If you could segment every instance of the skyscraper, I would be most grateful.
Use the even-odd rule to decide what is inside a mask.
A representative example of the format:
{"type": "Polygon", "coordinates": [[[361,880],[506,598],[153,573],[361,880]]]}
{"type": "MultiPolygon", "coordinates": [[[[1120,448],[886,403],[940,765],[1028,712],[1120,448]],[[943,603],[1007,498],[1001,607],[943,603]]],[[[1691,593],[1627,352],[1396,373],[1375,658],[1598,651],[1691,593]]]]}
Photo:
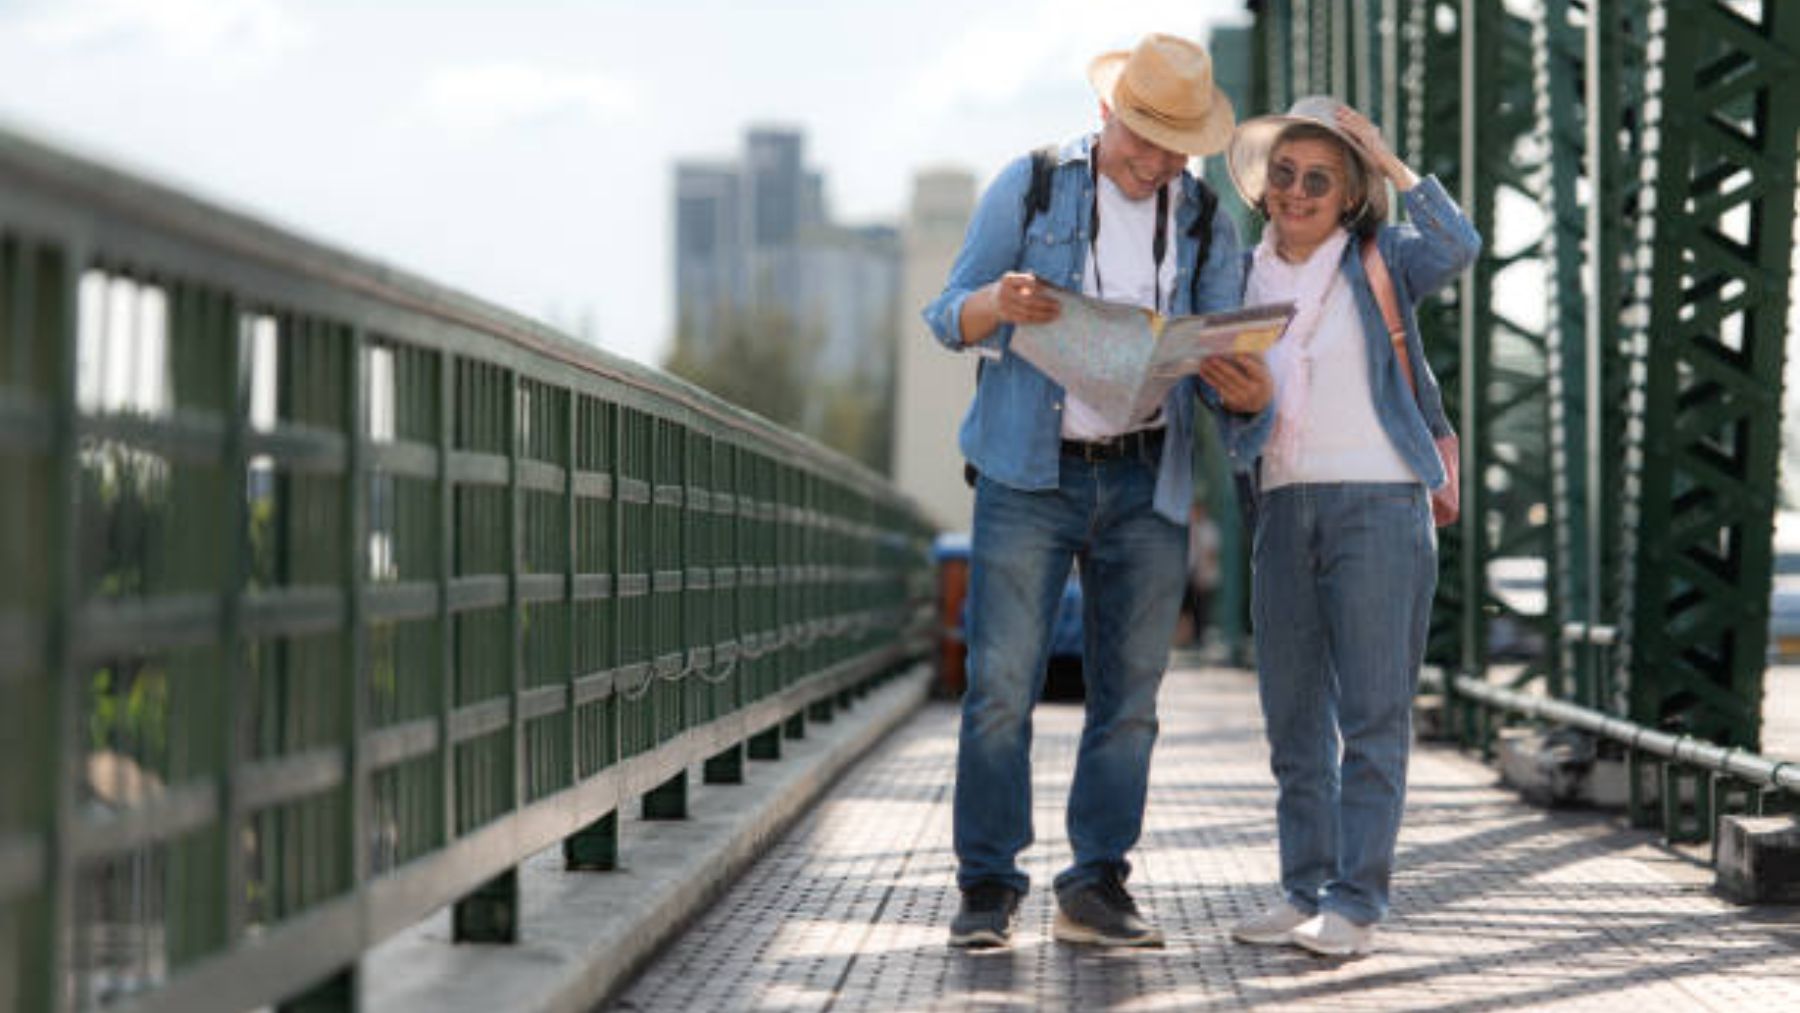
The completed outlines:
{"type": "Polygon", "coordinates": [[[689,341],[697,352],[713,347],[721,323],[717,316],[746,297],[741,250],[742,204],[738,168],[728,163],[690,163],[676,165],[676,220],[674,252],[677,299],[675,322],[678,341],[689,341]]]}
{"type": "MultiPolygon", "coordinates": [[[[889,225],[846,225],[832,221],[824,174],[805,165],[803,135],[797,130],[764,126],[747,130],[738,162],[693,161],[676,164],[675,224],[676,338],[688,359],[704,359],[719,347],[728,314],[740,313],[762,340],[792,340],[808,364],[807,381],[820,396],[800,413],[806,427],[829,438],[828,406],[842,414],[845,401],[864,403],[885,420],[892,397],[895,311],[899,294],[900,246],[898,231],[889,225]]],[[[856,440],[866,461],[886,460],[886,437],[856,440]]]]}
{"type": "Polygon", "coordinates": [[[896,389],[893,474],[898,485],[925,507],[938,524],[953,531],[970,528],[973,497],[963,478],[956,432],[975,388],[977,360],[973,355],[951,353],[939,346],[920,317],[918,311],[941,291],[976,203],[976,180],[970,173],[952,168],[919,172],[914,178],[912,200],[903,230],[902,286],[897,313],[896,389]]]}

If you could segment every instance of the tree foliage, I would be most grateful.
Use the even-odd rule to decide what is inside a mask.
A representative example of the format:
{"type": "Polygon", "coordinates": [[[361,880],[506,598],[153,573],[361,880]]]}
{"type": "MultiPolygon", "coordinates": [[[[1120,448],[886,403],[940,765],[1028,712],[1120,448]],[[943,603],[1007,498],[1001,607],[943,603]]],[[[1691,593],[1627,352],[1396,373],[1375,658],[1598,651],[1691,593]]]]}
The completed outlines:
{"type": "Polygon", "coordinates": [[[689,381],[738,406],[753,411],[781,425],[798,429],[803,417],[817,341],[803,334],[787,314],[777,308],[738,309],[720,307],[714,314],[721,322],[716,339],[703,343],[686,326],[677,334],[673,349],[663,366],[666,371],[689,381]]]}
{"type": "Polygon", "coordinates": [[[880,381],[875,374],[825,379],[817,375],[818,335],[793,321],[789,314],[772,307],[744,310],[721,307],[714,314],[721,322],[716,339],[702,340],[694,334],[690,321],[685,321],[663,366],[666,371],[687,380],[736,405],[759,414],[780,425],[803,433],[884,473],[889,467],[893,407],[891,385],[880,381]]]}

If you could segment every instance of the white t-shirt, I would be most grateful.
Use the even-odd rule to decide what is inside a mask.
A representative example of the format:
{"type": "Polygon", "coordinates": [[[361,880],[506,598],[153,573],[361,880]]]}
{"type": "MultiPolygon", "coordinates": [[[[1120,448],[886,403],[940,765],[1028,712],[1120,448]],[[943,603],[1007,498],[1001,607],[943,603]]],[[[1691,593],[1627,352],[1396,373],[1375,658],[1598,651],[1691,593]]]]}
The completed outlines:
{"type": "MultiPolygon", "coordinates": [[[[1411,482],[1418,480],[1394,447],[1375,412],[1362,323],[1350,285],[1341,275],[1331,286],[1310,346],[1312,376],[1296,461],[1266,453],[1262,460],[1261,485],[1265,490],[1296,483],[1411,482]]],[[[1279,399],[1294,370],[1308,368],[1302,355],[1270,356],[1269,363],[1279,399]]]]}
{"type": "MultiPolygon", "coordinates": [[[[1165,251],[1158,277],[1154,270],[1153,250],[1157,199],[1155,195],[1136,201],[1129,198],[1102,172],[1098,180],[1098,215],[1102,226],[1097,242],[1086,259],[1082,287],[1083,294],[1114,302],[1129,303],[1167,313],[1171,305],[1178,255],[1177,213],[1183,197],[1181,186],[1171,182],[1167,188],[1170,194],[1165,251]],[[1153,306],[1159,286],[1162,304],[1153,306]],[[1100,264],[1097,277],[1096,259],[1100,264]]],[[[1060,435],[1064,438],[1088,441],[1110,438],[1132,430],[1161,426],[1161,408],[1152,420],[1135,420],[1123,430],[1110,426],[1090,407],[1072,395],[1065,394],[1060,435]]]]}

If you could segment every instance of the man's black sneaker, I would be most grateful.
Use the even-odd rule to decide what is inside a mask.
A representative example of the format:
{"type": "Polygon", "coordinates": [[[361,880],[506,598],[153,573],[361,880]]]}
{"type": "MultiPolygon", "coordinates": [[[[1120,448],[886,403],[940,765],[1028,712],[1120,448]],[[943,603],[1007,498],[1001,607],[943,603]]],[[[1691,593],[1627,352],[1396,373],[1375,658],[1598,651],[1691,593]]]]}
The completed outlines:
{"type": "Polygon", "coordinates": [[[1056,892],[1058,910],[1053,929],[1054,937],[1060,941],[1110,946],[1160,947],[1165,943],[1162,933],[1142,916],[1120,879],[1107,875],[1101,879],[1056,892]]]}
{"type": "Polygon", "coordinates": [[[949,943],[952,947],[969,948],[1001,947],[1009,944],[1022,894],[1008,885],[996,883],[979,883],[963,890],[960,908],[951,925],[949,943]]]}

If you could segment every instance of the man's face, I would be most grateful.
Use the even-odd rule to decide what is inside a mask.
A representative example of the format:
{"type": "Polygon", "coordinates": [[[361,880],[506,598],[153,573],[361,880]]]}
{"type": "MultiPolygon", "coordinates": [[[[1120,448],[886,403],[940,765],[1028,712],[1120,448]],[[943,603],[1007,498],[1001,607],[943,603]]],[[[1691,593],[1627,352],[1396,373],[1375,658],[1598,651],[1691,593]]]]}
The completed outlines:
{"type": "Polygon", "coordinates": [[[1186,165],[1189,156],[1159,146],[1132,132],[1110,109],[1102,106],[1104,123],[1099,142],[1099,169],[1131,200],[1142,200],[1152,196],[1161,188],[1176,178],[1186,165]]]}

